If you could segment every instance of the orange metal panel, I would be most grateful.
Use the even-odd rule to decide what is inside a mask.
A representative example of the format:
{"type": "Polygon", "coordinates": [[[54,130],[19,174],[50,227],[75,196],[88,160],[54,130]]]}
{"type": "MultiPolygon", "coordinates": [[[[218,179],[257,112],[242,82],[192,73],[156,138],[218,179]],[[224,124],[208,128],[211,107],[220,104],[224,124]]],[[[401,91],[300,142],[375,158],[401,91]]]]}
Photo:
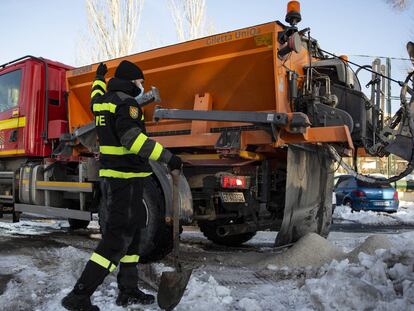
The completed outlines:
{"type": "MultiPolygon", "coordinates": [[[[194,110],[200,110],[207,111],[212,109],[212,98],[209,93],[207,93],[202,97],[201,97],[197,94],[195,98],[194,106],[194,110]]],[[[194,134],[203,133],[208,133],[210,130],[209,122],[205,121],[193,121],[191,127],[191,132],[194,136],[194,134]]]]}
{"type": "MultiPolygon", "coordinates": [[[[163,136],[159,136],[151,137],[160,143],[164,146],[168,148],[181,147],[213,147],[216,143],[220,136],[220,133],[203,133],[205,134],[185,135],[163,136]]],[[[260,130],[256,131],[247,131],[241,133],[241,150],[245,149],[249,145],[253,145],[268,144],[272,143],[271,137],[267,132],[260,130]]]]}
{"type": "MultiPolygon", "coordinates": [[[[287,94],[288,90],[286,74],[289,70],[294,70],[303,76],[303,66],[309,60],[307,51],[304,47],[300,53],[292,53],[287,60],[280,60],[277,55],[279,44],[277,40],[278,32],[283,29],[276,22],[264,24],[221,34],[107,61],[108,71],[107,79],[112,77],[118,64],[125,59],[137,64],[144,70],[146,87],[153,85],[159,88],[162,100],[161,106],[166,108],[230,111],[272,111],[290,113],[291,109],[287,94]]],[[[148,132],[153,133],[155,139],[166,147],[198,147],[213,148],[221,133],[210,133],[210,128],[249,125],[240,123],[220,122],[165,120],[157,123],[152,122],[154,104],[143,108],[148,132]],[[169,131],[189,131],[188,135],[156,136],[158,132],[167,132],[169,131]]],[[[241,133],[241,150],[245,149],[248,145],[264,145],[278,147],[288,143],[346,142],[353,148],[348,129],[344,127],[331,127],[327,128],[309,128],[305,134],[292,134],[281,130],[281,138],[274,144],[269,133],[260,130],[241,133]]],[[[97,64],[87,66],[67,72],[67,82],[69,93],[69,123],[71,131],[76,128],[92,121],[93,117],[89,110],[90,87],[94,77],[97,64]]]]}
{"type": "MultiPolygon", "coordinates": [[[[162,100],[161,105],[166,108],[193,109],[194,99],[196,94],[210,93],[213,98],[212,109],[217,110],[235,110],[244,111],[275,110],[275,95],[273,61],[276,48],[273,43],[272,36],[276,29],[276,23],[265,24],[234,31],[162,48],[108,61],[108,78],[112,77],[116,67],[122,60],[126,59],[139,65],[144,71],[147,86],[153,85],[159,88],[162,100]]],[[[76,106],[70,112],[70,126],[71,130],[80,125],[84,119],[79,120],[75,114],[84,112],[77,107],[79,102],[88,111],[90,90],[97,64],[68,71],[67,76],[67,81],[69,93],[69,106],[76,106]]],[[[153,105],[149,105],[145,110],[145,116],[148,121],[152,120],[153,105]]],[[[87,114],[90,120],[92,115],[87,114]]]]}
{"type": "Polygon", "coordinates": [[[294,134],[283,131],[280,138],[276,144],[277,147],[283,144],[294,143],[309,143],[332,142],[347,142],[349,148],[354,150],[354,147],[349,130],[347,126],[333,126],[331,127],[324,127],[308,128],[305,133],[301,134],[294,134]]]}
{"type": "Polygon", "coordinates": [[[169,148],[178,147],[214,147],[217,141],[220,136],[220,133],[205,133],[207,134],[187,135],[178,135],[166,136],[150,137],[157,141],[165,147],[169,148]]]}

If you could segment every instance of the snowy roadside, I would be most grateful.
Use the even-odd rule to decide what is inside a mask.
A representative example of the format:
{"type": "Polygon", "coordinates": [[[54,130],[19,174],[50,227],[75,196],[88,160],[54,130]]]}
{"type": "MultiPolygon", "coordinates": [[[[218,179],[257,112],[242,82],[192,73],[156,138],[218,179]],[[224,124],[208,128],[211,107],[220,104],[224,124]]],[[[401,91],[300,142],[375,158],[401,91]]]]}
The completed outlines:
{"type": "MultiPolygon", "coordinates": [[[[185,295],[176,310],[244,310],[249,311],[270,310],[414,310],[414,232],[386,235],[392,243],[391,249],[378,250],[370,255],[360,253],[356,262],[351,262],[347,259],[340,261],[332,261],[319,268],[313,267],[289,268],[269,265],[266,269],[249,270],[245,267],[226,266],[226,262],[205,262],[194,272],[185,295]],[[222,282],[223,275],[231,275],[238,285],[222,282]],[[246,278],[247,274],[256,278],[246,278]]],[[[20,249],[0,252],[0,278],[9,278],[0,292],[0,305],[4,311],[19,310],[60,310],[60,299],[71,289],[91,252],[70,246],[56,248],[50,247],[20,249]]],[[[26,235],[40,230],[52,232],[65,225],[60,222],[43,222],[32,221],[16,226],[12,224],[0,224],[0,236],[7,238],[19,232],[26,235]]],[[[115,275],[111,275],[94,295],[92,300],[103,310],[124,310],[114,304],[117,292],[115,275]]],[[[327,240],[344,251],[349,251],[356,247],[366,239],[368,235],[333,232],[327,240]]],[[[260,252],[267,252],[274,241],[275,232],[259,232],[255,238],[248,242],[248,246],[259,246],[260,252]]],[[[197,242],[204,241],[200,232],[192,231],[183,233],[184,242],[197,242]]],[[[155,304],[147,307],[138,306],[139,310],[159,310],[155,304]]],[[[155,264],[158,272],[169,268],[161,264],[155,264]]]]}
{"type": "Polygon", "coordinates": [[[364,211],[356,212],[352,212],[351,208],[346,206],[337,206],[334,212],[333,217],[334,223],[356,223],[370,225],[414,225],[414,202],[400,201],[399,209],[396,213],[390,214],[384,212],[364,211]]]}
{"type": "MultiPolygon", "coordinates": [[[[294,269],[270,267],[266,273],[280,275],[280,281],[269,284],[246,285],[238,287],[220,285],[213,276],[201,269],[196,270],[189,284],[187,292],[177,310],[244,310],[248,311],[263,310],[386,310],[412,310],[414,306],[414,274],[413,270],[414,258],[414,233],[405,233],[392,238],[393,246],[390,250],[379,250],[373,255],[360,254],[358,263],[354,263],[344,260],[340,262],[334,261],[317,269],[309,267],[302,269],[294,269]]],[[[31,256],[20,256],[18,264],[13,256],[1,256],[0,264],[3,273],[13,274],[13,279],[9,282],[5,291],[0,297],[1,310],[59,310],[59,300],[70,290],[90,253],[71,247],[65,247],[57,250],[44,249],[31,256]]],[[[93,297],[94,303],[98,304],[102,310],[124,310],[114,305],[117,289],[113,274],[93,297]]],[[[157,310],[157,306],[149,306],[141,310],[157,310]]]]}

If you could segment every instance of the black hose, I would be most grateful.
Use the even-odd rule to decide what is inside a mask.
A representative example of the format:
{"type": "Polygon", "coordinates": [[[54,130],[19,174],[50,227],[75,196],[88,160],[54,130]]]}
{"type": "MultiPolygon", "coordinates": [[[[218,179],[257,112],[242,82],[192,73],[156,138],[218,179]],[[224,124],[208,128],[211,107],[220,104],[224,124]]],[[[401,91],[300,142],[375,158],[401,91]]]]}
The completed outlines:
{"type": "MultiPolygon", "coordinates": [[[[372,70],[367,68],[367,66],[362,66],[351,61],[347,60],[346,62],[355,66],[359,68],[359,69],[363,69],[372,73],[374,73],[382,77],[398,84],[401,86],[405,85],[404,84],[404,82],[396,80],[381,74],[376,72],[372,70]]],[[[319,50],[331,56],[342,60],[340,57],[334,54],[319,48],[319,50]]]]}

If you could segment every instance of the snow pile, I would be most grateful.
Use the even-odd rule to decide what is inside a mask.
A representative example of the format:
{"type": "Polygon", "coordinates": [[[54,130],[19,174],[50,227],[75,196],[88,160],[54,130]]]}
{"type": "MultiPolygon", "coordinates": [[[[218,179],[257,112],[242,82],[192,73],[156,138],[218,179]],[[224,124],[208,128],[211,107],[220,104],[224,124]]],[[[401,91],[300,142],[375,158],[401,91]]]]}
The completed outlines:
{"type": "Polygon", "coordinates": [[[242,310],[249,311],[262,311],[262,309],[257,301],[253,299],[248,298],[244,298],[239,301],[238,305],[242,310]]]}
{"type": "MultiPolygon", "coordinates": [[[[284,267],[305,267],[309,266],[318,267],[323,265],[324,263],[329,262],[333,259],[342,257],[344,253],[327,240],[315,233],[309,233],[297,241],[293,246],[282,253],[278,254],[272,254],[265,259],[259,262],[259,266],[271,266],[284,267]]],[[[257,262],[253,264],[257,267],[257,262]]]]}
{"type": "Polygon", "coordinates": [[[230,289],[224,286],[219,285],[215,279],[210,275],[206,273],[199,277],[192,276],[187,286],[187,289],[180,303],[176,308],[176,310],[198,310],[202,311],[223,310],[234,310],[231,306],[233,300],[230,289]]]}
{"type": "Polygon", "coordinates": [[[414,203],[410,202],[400,201],[399,209],[396,213],[390,214],[384,212],[364,211],[356,212],[352,212],[352,208],[345,206],[336,206],[333,216],[334,222],[351,222],[364,224],[371,225],[414,225],[414,203]]]}
{"type": "Polygon", "coordinates": [[[318,278],[309,279],[305,280],[305,288],[309,293],[312,301],[317,309],[334,310],[414,310],[414,243],[405,239],[404,243],[396,244],[390,249],[378,249],[371,255],[364,253],[359,253],[357,263],[352,263],[347,259],[340,261],[334,260],[320,268],[318,278]]]}
{"type": "Polygon", "coordinates": [[[31,254],[6,256],[2,255],[0,258],[1,274],[11,275],[12,279],[8,282],[4,292],[0,297],[0,303],[1,309],[5,311],[26,310],[60,310],[60,300],[74,285],[90,254],[72,247],[65,247],[58,249],[52,249],[46,248],[38,249],[31,254]],[[38,305],[38,309],[33,307],[38,305]]]}
{"type": "Polygon", "coordinates": [[[4,222],[0,222],[0,230],[3,230],[2,234],[17,235],[15,234],[22,235],[37,235],[50,233],[50,232],[62,230],[62,228],[68,228],[69,226],[67,221],[47,219],[41,219],[37,220],[22,220],[17,223],[4,222]]]}
{"type": "Polygon", "coordinates": [[[377,250],[382,249],[387,249],[392,248],[393,245],[387,236],[381,235],[372,235],[367,238],[366,238],[364,242],[352,250],[352,251],[347,253],[344,257],[348,259],[352,262],[358,262],[360,253],[364,253],[370,255],[374,255],[377,250]]]}

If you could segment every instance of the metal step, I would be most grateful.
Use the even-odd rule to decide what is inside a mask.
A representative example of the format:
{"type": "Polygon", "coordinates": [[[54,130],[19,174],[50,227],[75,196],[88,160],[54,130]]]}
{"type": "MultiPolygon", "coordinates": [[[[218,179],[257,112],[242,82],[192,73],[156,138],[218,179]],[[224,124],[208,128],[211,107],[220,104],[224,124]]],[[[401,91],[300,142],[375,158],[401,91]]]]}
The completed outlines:
{"type": "Polygon", "coordinates": [[[14,197],[11,195],[0,195],[0,203],[8,203],[10,204],[14,202],[14,197]]]}
{"type": "Polygon", "coordinates": [[[0,171],[0,184],[13,184],[14,182],[15,172],[11,171],[0,171]]]}
{"type": "Polygon", "coordinates": [[[88,220],[88,221],[92,220],[92,214],[91,212],[76,210],[69,209],[38,205],[22,204],[19,203],[14,205],[16,212],[22,212],[53,217],[62,218],[69,218],[83,220],[88,220]]]}

